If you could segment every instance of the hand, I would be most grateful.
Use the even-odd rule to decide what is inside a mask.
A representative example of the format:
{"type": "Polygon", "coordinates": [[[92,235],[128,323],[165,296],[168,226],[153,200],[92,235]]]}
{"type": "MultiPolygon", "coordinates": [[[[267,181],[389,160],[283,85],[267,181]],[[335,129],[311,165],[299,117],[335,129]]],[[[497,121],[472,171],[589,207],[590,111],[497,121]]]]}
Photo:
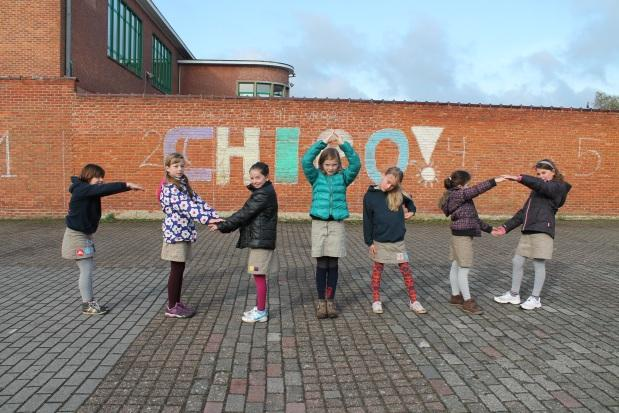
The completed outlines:
{"type": "Polygon", "coordinates": [[[494,179],[497,184],[505,181],[506,180],[505,176],[498,176],[500,177],[495,177],[494,179]]]}
{"type": "Polygon", "coordinates": [[[408,219],[414,216],[415,214],[414,212],[410,212],[405,206],[403,206],[404,214],[404,218],[407,219],[408,219]]]}
{"type": "Polygon", "coordinates": [[[216,224],[222,222],[226,221],[225,220],[221,218],[211,218],[209,221],[209,227],[212,224],[216,224]]]}
{"type": "Polygon", "coordinates": [[[505,235],[506,234],[506,230],[505,227],[501,226],[499,227],[494,227],[491,232],[491,235],[495,237],[500,237],[505,235]]]}
{"type": "Polygon", "coordinates": [[[502,175],[502,177],[506,180],[515,181],[519,181],[519,176],[513,175],[502,175]]]}
{"type": "Polygon", "coordinates": [[[144,189],[143,187],[137,184],[132,183],[128,182],[127,181],[126,185],[129,189],[134,190],[139,190],[143,191],[144,189]]]}
{"type": "Polygon", "coordinates": [[[215,224],[208,224],[208,227],[211,232],[214,232],[219,230],[217,225],[215,224]]]}
{"type": "Polygon", "coordinates": [[[369,246],[369,253],[371,256],[375,256],[376,252],[376,249],[374,244],[373,244],[369,246]]]}

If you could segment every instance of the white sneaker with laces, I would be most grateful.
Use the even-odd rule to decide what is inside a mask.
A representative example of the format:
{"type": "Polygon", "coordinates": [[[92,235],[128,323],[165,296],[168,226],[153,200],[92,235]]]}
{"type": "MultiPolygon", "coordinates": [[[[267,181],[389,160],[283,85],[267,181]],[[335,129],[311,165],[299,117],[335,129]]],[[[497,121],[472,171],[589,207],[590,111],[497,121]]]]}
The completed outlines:
{"type": "Polygon", "coordinates": [[[537,309],[542,307],[541,302],[541,298],[536,298],[532,296],[530,296],[525,302],[520,305],[521,308],[525,310],[532,310],[537,309]]]}
{"type": "Polygon", "coordinates": [[[243,314],[244,316],[248,316],[253,312],[257,311],[257,307],[253,307],[252,309],[244,312],[243,314]]]}
{"type": "Polygon", "coordinates": [[[409,308],[415,312],[417,314],[425,314],[428,312],[427,311],[418,301],[410,302],[409,300],[409,308]]]}
{"type": "Polygon", "coordinates": [[[507,304],[507,303],[516,305],[520,304],[521,300],[519,295],[513,296],[510,291],[507,291],[507,292],[500,296],[495,296],[494,299],[495,302],[503,304],[507,304]]]}
{"type": "Polygon", "coordinates": [[[372,303],[372,311],[376,314],[382,314],[383,312],[382,304],[380,301],[376,301],[372,303]]]}
{"type": "Polygon", "coordinates": [[[241,321],[249,323],[264,322],[268,321],[268,310],[260,311],[257,308],[250,310],[249,314],[244,314],[241,321]]]}

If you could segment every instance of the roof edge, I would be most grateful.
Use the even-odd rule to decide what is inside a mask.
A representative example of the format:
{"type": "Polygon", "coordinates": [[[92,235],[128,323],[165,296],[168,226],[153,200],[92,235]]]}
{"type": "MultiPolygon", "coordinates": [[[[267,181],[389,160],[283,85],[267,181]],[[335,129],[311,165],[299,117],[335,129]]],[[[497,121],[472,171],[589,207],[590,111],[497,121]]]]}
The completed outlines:
{"type": "Polygon", "coordinates": [[[178,60],[177,63],[182,64],[201,64],[222,65],[259,66],[263,66],[276,67],[286,69],[293,77],[295,74],[293,66],[285,63],[272,61],[258,60],[246,60],[248,59],[241,60],[219,59],[194,59],[192,60],[178,60]]]}
{"type": "Polygon", "coordinates": [[[171,38],[177,48],[181,49],[188,54],[190,58],[195,59],[195,57],[183,41],[153,2],[152,0],[135,0],[149,16],[159,29],[160,29],[171,38]]]}

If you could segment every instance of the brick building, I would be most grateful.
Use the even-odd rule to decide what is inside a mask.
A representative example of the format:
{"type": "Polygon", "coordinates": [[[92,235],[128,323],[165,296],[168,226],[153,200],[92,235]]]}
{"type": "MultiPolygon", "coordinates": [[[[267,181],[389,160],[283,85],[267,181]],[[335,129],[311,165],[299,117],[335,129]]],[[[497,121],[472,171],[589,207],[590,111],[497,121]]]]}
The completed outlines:
{"type": "Polygon", "coordinates": [[[151,0],[26,0],[3,5],[0,33],[2,34],[0,72],[4,76],[21,76],[76,77],[78,91],[102,93],[163,94],[196,94],[220,96],[289,97],[289,77],[294,76],[294,67],[284,63],[249,60],[197,60],[151,0]]]}

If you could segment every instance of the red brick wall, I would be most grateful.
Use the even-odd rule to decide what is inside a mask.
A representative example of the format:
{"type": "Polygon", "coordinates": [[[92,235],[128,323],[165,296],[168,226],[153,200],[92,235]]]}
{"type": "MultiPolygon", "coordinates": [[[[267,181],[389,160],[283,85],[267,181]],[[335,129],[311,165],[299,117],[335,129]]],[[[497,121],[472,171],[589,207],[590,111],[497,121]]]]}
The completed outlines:
{"type": "Polygon", "coordinates": [[[0,76],[30,76],[56,77],[64,74],[64,0],[20,0],[3,2],[0,11],[0,76]]]}
{"type": "Polygon", "coordinates": [[[201,64],[180,64],[181,78],[181,93],[185,94],[223,96],[237,96],[237,81],[247,81],[256,82],[261,81],[279,83],[286,85],[289,83],[288,71],[282,68],[255,66],[240,66],[201,64]]]}
{"type": "Polygon", "coordinates": [[[143,48],[143,63],[142,72],[139,76],[119,64],[107,56],[107,41],[108,31],[107,26],[108,0],[83,0],[73,1],[72,32],[72,62],[73,76],[78,78],[78,87],[86,91],[104,93],[145,93],[150,94],[162,92],[152,86],[145,76],[146,71],[152,72],[152,34],[156,35],[172,53],[172,93],[178,93],[178,69],[177,60],[187,58],[187,56],[179,56],[179,51],[172,46],[172,42],[151,21],[135,0],[127,0],[126,3],[137,16],[142,20],[143,48]]]}
{"type": "MultiPolygon", "coordinates": [[[[276,179],[279,167],[292,165],[296,155],[275,153],[277,128],[299,128],[298,158],[325,129],[341,129],[350,134],[364,165],[358,178],[349,190],[348,197],[352,211],[360,213],[363,194],[370,183],[368,168],[374,158],[379,171],[398,162],[396,144],[389,140],[379,143],[373,157],[366,144],[377,131],[389,129],[392,137],[408,148],[404,187],[412,193],[421,213],[438,214],[436,203],[442,192],[442,180],[455,168],[470,170],[474,182],[503,173],[532,173],[532,163],[543,157],[552,157],[574,187],[561,213],[573,215],[617,215],[619,200],[615,175],[619,162],[619,112],[380,102],[289,99],[277,100],[223,98],[219,99],[182,96],[134,96],[74,95],[72,81],[34,81],[0,80],[0,135],[10,137],[10,171],[13,177],[0,177],[0,216],[62,215],[66,208],[69,175],[78,173],[83,163],[100,163],[107,171],[106,180],[131,180],[147,187],[146,193],[128,193],[106,198],[103,208],[120,211],[156,211],[155,189],[163,173],[162,162],[166,136],[178,127],[213,128],[211,138],[187,140],[186,152],[193,168],[211,168],[211,181],[192,180],[193,187],[219,210],[231,210],[241,206],[248,194],[243,184],[243,158],[231,158],[229,178],[225,174],[225,165],[217,155],[217,146],[229,131],[229,146],[243,146],[245,132],[250,138],[258,132],[259,158],[271,165],[282,212],[308,212],[311,194],[298,163],[296,170],[298,183],[294,183],[294,174],[276,179]],[[423,133],[441,132],[427,162],[418,145],[423,133]],[[429,165],[436,173],[439,182],[424,182],[419,171],[429,165]]],[[[515,212],[527,198],[528,190],[519,184],[503,184],[475,201],[481,213],[506,215],[515,212]]],[[[4,139],[0,144],[0,173],[6,174],[6,152],[4,139]]],[[[186,141],[180,139],[174,148],[182,152],[186,141]]],[[[245,150],[244,155],[251,161],[257,154],[245,150]]],[[[209,131],[203,129],[199,135],[205,137],[209,131]]]]}

